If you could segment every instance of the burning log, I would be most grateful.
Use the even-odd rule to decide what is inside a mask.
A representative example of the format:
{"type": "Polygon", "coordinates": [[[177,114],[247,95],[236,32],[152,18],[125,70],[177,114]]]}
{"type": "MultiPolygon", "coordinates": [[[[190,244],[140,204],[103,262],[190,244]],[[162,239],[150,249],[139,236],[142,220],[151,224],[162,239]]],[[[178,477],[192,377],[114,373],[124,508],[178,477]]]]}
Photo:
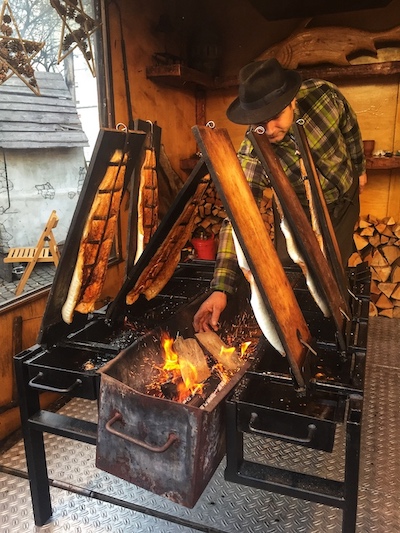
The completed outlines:
{"type": "MultiPolygon", "coordinates": [[[[238,372],[245,362],[245,358],[239,358],[236,348],[228,345],[220,339],[218,335],[212,332],[199,334],[199,341],[195,338],[184,338],[178,335],[174,341],[167,332],[162,332],[161,337],[161,350],[160,355],[165,364],[155,367],[159,373],[146,387],[147,394],[158,397],[163,397],[176,402],[198,407],[208,404],[208,399],[211,394],[214,398],[216,393],[232,379],[233,375],[238,372]]],[[[251,353],[247,349],[252,342],[248,341],[242,343],[241,349],[242,355],[251,353]]]]}
{"type": "Polygon", "coordinates": [[[234,348],[229,346],[214,332],[208,331],[210,332],[202,332],[196,333],[196,337],[200,343],[213,357],[218,363],[222,364],[227,371],[231,370],[233,371],[237,369],[241,366],[242,362],[234,348]]]}
{"type": "Polygon", "coordinates": [[[184,338],[180,336],[173,342],[173,349],[179,358],[180,369],[184,383],[201,383],[210,377],[211,373],[204,353],[197,341],[193,338],[184,339],[184,338]]]}
{"type": "Polygon", "coordinates": [[[357,251],[349,258],[348,266],[353,267],[362,262],[367,262],[371,271],[371,277],[370,316],[385,316],[391,318],[400,318],[400,225],[391,216],[380,220],[370,214],[360,218],[354,232],[354,240],[357,251]]]}

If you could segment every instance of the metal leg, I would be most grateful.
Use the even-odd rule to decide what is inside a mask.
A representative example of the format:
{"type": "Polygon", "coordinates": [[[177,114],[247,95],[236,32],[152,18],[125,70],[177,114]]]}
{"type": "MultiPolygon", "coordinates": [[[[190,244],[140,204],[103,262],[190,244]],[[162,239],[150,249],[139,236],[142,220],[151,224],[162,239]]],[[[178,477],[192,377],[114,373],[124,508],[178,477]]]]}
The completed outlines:
{"type": "Polygon", "coordinates": [[[226,461],[225,478],[226,480],[236,482],[237,476],[243,461],[243,444],[244,436],[242,432],[237,431],[236,414],[236,404],[228,401],[226,404],[226,433],[227,449],[229,446],[229,453],[226,454],[226,461]]]}
{"type": "Polygon", "coordinates": [[[350,398],[348,416],[346,427],[346,445],[345,466],[344,495],[344,501],[342,523],[342,533],[355,533],[356,529],[357,509],[359,474],[360,447],[361,439],[361,429],[362,397],[350,398]]]}
{"type": "Polygon", "coordinates": [[[290,469],[276,468],[267,465],[245,460],[243,454],[243,432],[237,432],[236,407],[234,402],[227,402],[227,464],[225,472],[225,480],[272,492],[313,501],[342,509],[342,533],[355,533],[356,529],[361,431],[362,396],[352,395],[349,399],[349,404],[346,423],[346,433],[345,466],[344,481],[338,481],[296,472],[290,469]]]}
{"type": "Polygon", "coordinates": [[[39,396],[38,392],[31,389],[28,384],[29,380],[26,369],[23,363],[26,356],[32,357],[32,352],[23,352],[14,358],[17,383],[23,435],[30,486],[31,495],[35,524],[38,526],[42,526],[48,521],[52,514],[48,475],[43,435],[43,432],[32,429],[29,421],[30,417],[40,410],[39,396]]]}

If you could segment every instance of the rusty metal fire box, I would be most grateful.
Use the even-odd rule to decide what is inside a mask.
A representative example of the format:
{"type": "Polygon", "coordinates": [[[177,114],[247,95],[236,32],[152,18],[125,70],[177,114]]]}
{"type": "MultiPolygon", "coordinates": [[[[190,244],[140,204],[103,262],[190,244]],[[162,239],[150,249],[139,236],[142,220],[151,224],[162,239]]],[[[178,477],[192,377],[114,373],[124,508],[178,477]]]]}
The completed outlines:
{"type": "Polygon", "coordinates": [[[156,367],[163,366],[159,336],[153,331],[125,350],[101,369],[100,397],[96,463],[97,467],[141,487],[187,507],[193,507],[199,498],[225,454],[225,398],[243,375],[244,369],[239,371],[207,405],[199,407],[152,396],[146,393],[146,384],[150,383],[156,367]]]}

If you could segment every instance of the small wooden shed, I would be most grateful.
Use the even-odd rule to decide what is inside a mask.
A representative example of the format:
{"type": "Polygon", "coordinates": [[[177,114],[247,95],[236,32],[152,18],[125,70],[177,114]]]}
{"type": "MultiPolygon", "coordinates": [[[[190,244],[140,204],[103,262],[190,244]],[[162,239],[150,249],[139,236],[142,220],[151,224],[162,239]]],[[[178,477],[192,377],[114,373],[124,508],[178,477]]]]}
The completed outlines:
{"type": "MultiPolygon", "coordinates": [[[[88,145],[88,140],[83,130],[74,101],[61,74],[38,71],[35,75],[40,91],[40,96],[35,95],[15,74],[0,87],[0,253],[2,258],[12,246],[34,246],[51,212],[56,209],[59,220],[56,237],[57,242],[65,238],[80,190],[80,186],[85,174],[86,168],[83,148],[88,145]]],[[[0,261],[0,268],[4,268],[3,261],[0,261]]]]}

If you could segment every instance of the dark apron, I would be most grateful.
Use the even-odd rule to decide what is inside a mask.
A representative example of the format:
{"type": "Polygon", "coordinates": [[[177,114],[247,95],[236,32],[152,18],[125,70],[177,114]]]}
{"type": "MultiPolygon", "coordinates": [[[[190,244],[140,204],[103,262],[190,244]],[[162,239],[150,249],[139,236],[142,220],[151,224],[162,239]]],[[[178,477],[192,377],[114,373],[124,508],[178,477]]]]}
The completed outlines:
{"type": "MultiPolygon", "coordinates": [[[[355,251],[355,247],[353,237],[354,229],[359,216],[360,209],[359,192],[359,183],[358,176],[353,178],[353,182],[349,190],[338,200],[328,205],[328,209],[341,254],[344,267],[346,267],[350,255],[355,251]]],[[[285,239],[280,227],[280,219],[274,204],[274,223],[275,227],[274,242],[279,257],[283,265],[286,266],[293,264],[287,252],[285,239]]]]}

